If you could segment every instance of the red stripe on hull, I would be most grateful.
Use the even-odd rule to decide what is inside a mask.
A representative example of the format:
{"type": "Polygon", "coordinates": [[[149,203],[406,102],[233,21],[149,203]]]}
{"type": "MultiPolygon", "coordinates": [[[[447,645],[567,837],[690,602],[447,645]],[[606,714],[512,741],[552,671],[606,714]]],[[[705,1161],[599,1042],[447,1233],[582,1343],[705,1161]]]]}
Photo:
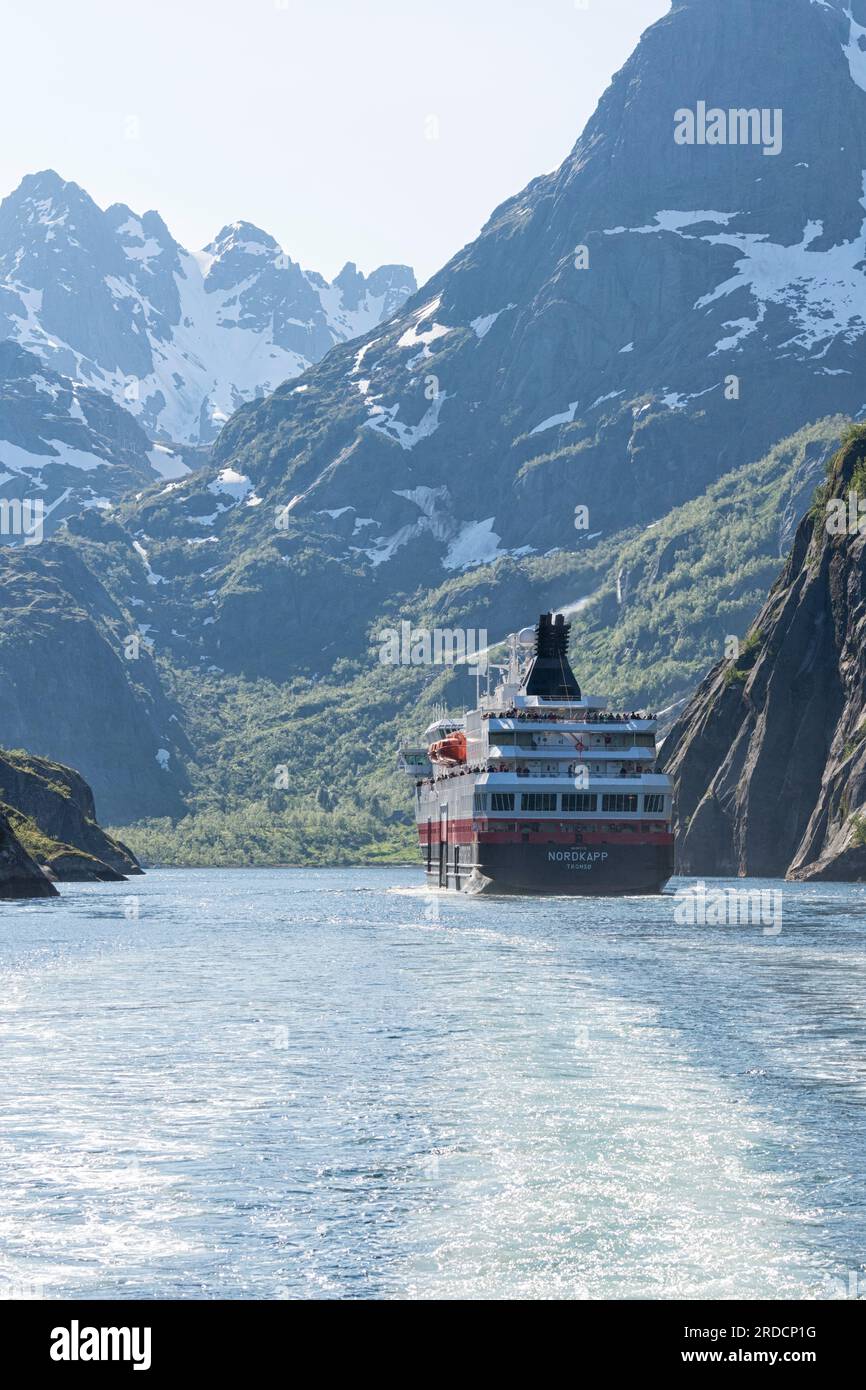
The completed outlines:
{"type": "MultiPolygon", "coordinates": [[[[622,822],[623,829],[615,831],[584,830],[580,822],[575,822],[574,827],[564,831],[560,827],[560,822],[552,822],[549,828],[535,820],[531,823],[543,826],[537,831],[528,831],[523,829],[504,831],[491,828],[492,822],[463,820],[447,822],[446,838],[447,844],[542,844],[547,843],[573,845],[579,835],[579,843],[589,846],[670,845],[674,843],[672,831],[647,831],[642,828],[640,822],[622,822]]],[[[418,823],[419,842],[422,848],[442,842],[440,822],[435,820],[429,823],[423,822],[418,823]]]]}

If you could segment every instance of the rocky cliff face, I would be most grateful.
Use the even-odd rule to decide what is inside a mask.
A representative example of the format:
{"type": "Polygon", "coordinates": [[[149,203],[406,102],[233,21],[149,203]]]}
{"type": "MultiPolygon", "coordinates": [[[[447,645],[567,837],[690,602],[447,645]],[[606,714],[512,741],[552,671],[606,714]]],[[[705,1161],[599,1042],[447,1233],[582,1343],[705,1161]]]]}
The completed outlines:
{"type": "Polygon", "coordinates": [[[191,471],[175,449],[153,447],[133,417],[108,396],[47,368],[37,356],[8,341],[0,341],[0,544],[34,546],[56,531],[66,518],[86,509],[108,510],[123,495],[148,488],[160,479],[180,477],[191,471]]]}
{"type": "Polygon", "coordinates": [[[860,531],[854,502],[854,530],[840,527],[840,503],[848,512],[850,494],[866,498],[866,428],[852,428],[810,513],[801,521],[788,562],[736,659],[720,662],[703,682],[664,744],[662,761],[677,783],[678,871],[687,874],[769,876],[858,880],[866,878],[866,731],[866,535],[860,531]]]}
{"type": "Polygon", "coordinates": [[[116,881],[142,871],[132,852],[98,826],[92,790],[80,775],[70,768],[21,752],[0,752],[0,802],[11,828],[40,865],[59,881],[116,881]]]}
{"type": "MultiPolygon", "coordinates": [[[[182,813],[186,783],[181,760],[189,750],[177,703],[165,692],[153,658],[146,624],[138,617],[137,590],[150,588],[145,562],[126,540],[124,551],[129,568],[114,562],[108,547],[91,569],[70,545],[52,542],[30,549],[0,550],[0,725],[4,743],[62,763],[74,761],[95,792],[101,814],[112,822],[135,804],[143,815],[165,816],[182,813]],[[113,580],[119,599],[112,598],[95,571],[113,580]]],[[[79,524],[86,533],[90,516],[96,524],[99,514],[89,513],[79,524]]],[[[103,521],[99,528],[110,536],[112,528],[103,521]]]]}
{"type": "Polygon", "coordinates": [[[49,170],[28,176],[0,205],[0,338],[10,338],[37,355],[47,366],[81,384],[104,392],[135,417],[151,439],[194,444],[210,441],[241,402],[266,393],[319,359],[334,345],[369,330],[392,313],[416,287],[412,271],[407,266],[382,266],[365,278],[350,262],[331,285],[315,271],[304,271],[267,233],[242,220],[224,228],[203,251],[191,254],[177,243],[156,211],[139,216],[120,203],[102,211],[82,188],[49,170]]]}
{"type": "Polygon", "coordinates": [[[4,811],[0,808],[0,899],[13,899],[56,896],[57,892],[52,883],[35,859],[29,854],[15,834],[4,811]]]}

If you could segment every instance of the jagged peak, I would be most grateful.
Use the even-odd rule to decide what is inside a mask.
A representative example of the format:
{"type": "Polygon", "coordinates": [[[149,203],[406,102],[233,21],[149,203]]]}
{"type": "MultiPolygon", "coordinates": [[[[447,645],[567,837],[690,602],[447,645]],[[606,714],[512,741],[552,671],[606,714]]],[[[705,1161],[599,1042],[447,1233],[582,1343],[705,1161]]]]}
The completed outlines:
{"type": "Polygon", "coordinates": [[[413,268],[407,265],[396,263],[386,263],[379,266],[371,272],[367,279],[368,286],[375,291],[379,286],[386,287],[397,285],[401,288],[408,286],[413,293],[417,288],[417,283],[413,268]]]}
{"type": "Polygon", "coordinates": [[[2,201],[9,207],[22,209],[39,204],[46,204],[63,211],[77,206],[99,214],[98,207],[90,195],[75,182],[65,180],[54,170],[50,168],[24,176],[16,188],[2,201]]]}
{"type": "Polygon", "coordinates": [[[79,195],[89,197],[81,187],[72,181],[67,181],[52,168],[47,168],[24,176],[15,190],[13,195],[22,193],[29,196],[36,192],[54,195],[70,190],[79,195]]]}
{"type": "Polygon", "coordinates": [[[205,253],[218,257],[224,256],[237,251],[243,251],[254,254],[281,253],[281,249],[277,241],[270,235],[254,224],[243,220],[238,220],[224,226],[213,240],[204,249],[205,253]]]}

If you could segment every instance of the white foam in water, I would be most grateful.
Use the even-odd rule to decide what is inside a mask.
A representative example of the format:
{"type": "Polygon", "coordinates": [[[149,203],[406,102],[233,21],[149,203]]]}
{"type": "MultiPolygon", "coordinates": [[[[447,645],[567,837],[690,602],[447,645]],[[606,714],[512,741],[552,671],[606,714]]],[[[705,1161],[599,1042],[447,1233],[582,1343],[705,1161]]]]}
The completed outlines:
{"type": "Polygon", "coordinates": [[[754,1298],[822,1297],[864,1261],[866,1205],[860,1180],[865,1085],[860,1063],[866,1032],[866,892],[859,887],[784,885],[781,935],[756,927],[686,928],[674,924],[674,898],[474,900],[426,891],[418,870],[162,871],[119,885],[64,885],[61,901],[5,905],[0,924],[0,1032],[4,1061],[0,1157],[0,1289],[33,1288],[48,1297],[754,1298]]]}

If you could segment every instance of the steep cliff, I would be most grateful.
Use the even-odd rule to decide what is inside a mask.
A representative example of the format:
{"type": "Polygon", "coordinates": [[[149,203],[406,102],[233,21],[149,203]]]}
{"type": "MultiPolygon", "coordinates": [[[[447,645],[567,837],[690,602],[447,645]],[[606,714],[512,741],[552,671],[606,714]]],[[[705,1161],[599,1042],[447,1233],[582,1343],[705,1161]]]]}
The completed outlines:
{"type": "Polygon", "coordinates": [[[120,881],[128,875],[142,872],[134,856],[126,847],[105,833],[97,823],[93,794],[84,779],[70,768],[18,751],[0,753],[0,810],[17,838],[34,859],[60,881],[120,881]]]}
{"type": "Polygon", "coordinates": [[[36,861],[26,850],[13,831],[3,809],[0,807],[0,899],[12,899],[38,897],[52,897],[58,894],[50,880],[36,861]]]}
{"type": "Polygon", "coordinates": [[[758,875],[857,881],[866,878],[866,681],[866,522],[858,519],[856,499],[866,497],[866,426],[850,428],[810,511],[799,526],[788,561],[736,658],[721,661],[707,676],[672,731],[663,749],[663,764],[675,779],[677,790],[678,869],[681,873],[758,875]]]}

